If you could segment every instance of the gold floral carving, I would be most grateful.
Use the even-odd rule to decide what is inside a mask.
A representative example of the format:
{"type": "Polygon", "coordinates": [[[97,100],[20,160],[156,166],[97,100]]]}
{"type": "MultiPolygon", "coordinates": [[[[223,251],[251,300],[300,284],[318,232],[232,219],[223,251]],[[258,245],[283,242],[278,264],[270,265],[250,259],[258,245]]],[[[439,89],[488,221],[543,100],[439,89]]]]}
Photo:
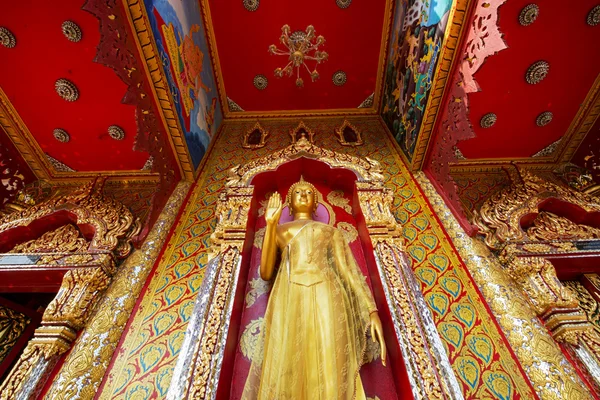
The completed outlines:
{"type": "Polygon", "coordinates": [[[556,272],[551,262],[544,258],[540,257],[515,257],[508,265],[507,271],[512,278],[520,285],[527,294],[532,304],[534,309],[538,315],[543,315],[551,308],[565,308],[570,309],[577,308],[578,303],[570,290],[562,285],[556,276],[556,272]]]}
{"type": "Polygon", "coordinates": [[[119,258],[125,258],[131,251],[131,238],[137,234],[141,227],[139,220],[135,218],[128,208],[113,198],[103,194],[103,189],[106,178],[98,178],[87,183],[79,190],[69,195],[52,197],[38,204],[33,205],[19,212],[13,212],[0,218],[0,231],[5,231],[18,227],[26,226],[38,219],[49,216],[59,211],[67,211],[77,217],[77,225],[88,224],[94,228],[95,233],[88,250],[99,250],[112,251],[119,258]]]}
{"type": "Polygon", "coordinates": [[[252,306],[260,296],[269,292],[271,287],[270,281],[266,281],[260,278],[255,278],[250,281],[250,285],[251,289],[246,295],[246,307],[248,308],[252,306]]]}
{"type": "Polygon", "coordinates": [[[347,243],[351,243],[357,239],[358,237],[358,232],[355,227],[351,224],[346,222],[339,222],[337,225],[345,239],[347,243]]]}
{"type": "MultiPolygon", "coordinates": [[[[80,236],[80,231],[73,225],[69,224],[45,233],[40,238],[36,239],[16,245],[9,253],[86,253],[89,245],[85,239],[80,236]]],[[[65,256],[62,254],[56,254],[54,255],[43,255],[37,263],[39,264],[54,265],[65,256]]],[[[86,263],[94,259],[90,254],[80,254],[81,257],[76,260],[80,263],[86,263]]]]}
{"type": "Polygon", "coordinates": [[[262,330],[264,322],[263,316],[249,322],[240,338],[240,349],[242,353],[249,361],[261,363],[263,358],[264,337],[264,333],[262,330]]]}
{"type": "Polygon", "coordinates": [[[566,240],[589,239],[600,238],[600,229],[595,228],[581,224],[576,224],[568,219],[549,212],[541,211],[533,222],[533,225],[527,229],[526,233],[530,240],[537,240],[541,241],[552,240],[566,240]]]}
{"type": "Polygon", "coordinates": [[[24,332],[31,319],[24,314],[11,309],[5,306],[0,305],[0,363],[10,351],[16,342],[24,332]]]}
{"type": "Polygon", "coordinates": [[[234,267],[240,256],[240,252],[238,248],[232,245],[225,248],[220,252],[221,260],[219,266],[219,277],[212,304],[200,342],[198,360],[193,372],[193,384],[190,393],[190,398],[195,399],[205,399],[211,375],[215,373],[214,368],[211,368],[211,359],[217,347],[217,340],[225,317],[224,312],[225,306],[231,294],[230,292],[234,267]]]}
{"type": "Polygon", "coordinates": [[[540,398],[545,399],[592,399],[589,390],[579,377],[559,347],[548,333],[547,328],[540,323],[531,306],[523,296],[523,292],[508,275],[495,256],[484,243],[467,235],[452,214],[447,212],[446,205],[422,171],[414,175],[435,210],[484,297],[498,321],[517,357],[540,398]]]}
{"type": "Polygon", "coordinates": [[[264,236],[266,229],[265,227],[259,229],[255,232],[253,245],[259,249],[262,249],[262,244],[264,237],[264,236]]]}
{"type": "Polygon", "coordinates": [[[347,154],[337,153],[331,150],[321,148],[311,143],[305,138],[301,138],[295,143],[279,151],[270,154],[265,157],[251,161],[243,166],[239,165],[231,169],[229,178],[227,182],[227,187],[244,186],[249,184],[251,178],[262,172],[275,169],[279,166],[287,162],[303,157],[311,159],[320,159],[327,163],[331,168],[344,168],[353,171],[359,175],[365,180],[376,182],[383,182],[383,176],[379,163],[366,157],[364,158],[357,157],[347,154]]]}
{"type": "Polygon", "coordinates": [[[331,205],[336,206],[341,208],[349,214],[352,214],[352,208],[349,203],[349,200],[344,196],[344,192],[340,190],[332,190],[327,196],[327,200],[331,205]]]}
{"type": "Polygon", "coordinates": [[[46,398],[64,400],[76,398],[81,399],[90,399],[94,397],[107,369],[136,301],[159,254],[191,185],[187,182],[181,182],[176,188],[148,235],[141,248],[133,252],[121,265],[111,284],[98,304],[93,314],[73,346],[73,350],[68,354],[48,390],[46,398]]]}
{"type": "MultiPolygon", "coordinates": [[[[520,222],[525,215],[539,212],[538,206],[550,197],[576,205],[589,212],[600,212],[600,205],[595,198],[584,193],[574,191],[547,181],[526,170],[510,170],[512,183],[509,187],[498,192],[489,197],[482,205],[479,211],[474,213],[474,223],[479,229],[480,233],[484,235],[486,245],[495,250],[500,249],[505,242],[512,241],[526,240],[528,236],[527,232],[521,227],[520,222]]],[[[560,224],[555,220],[551,223],[544,222],[547,228],[556,230],[554,237],[569,234],[561,230],[560,224]]]]}
{"type": "Polygon", "coordinates": [[[98,267],[94,268],[81,268],[69,270],[65,275],[59,292],[46,309],[42,318],[42,326],[36,330],[33,337],[5,380],[0,387],[0,399],[27,398],[34,398],[42,389],[48,376],[58,361],[58,357],[67,351],[76,337],[77,333],[85,324],[89,315],[102,291],[109,285],[110,277],[105,268],[98,267]]]}

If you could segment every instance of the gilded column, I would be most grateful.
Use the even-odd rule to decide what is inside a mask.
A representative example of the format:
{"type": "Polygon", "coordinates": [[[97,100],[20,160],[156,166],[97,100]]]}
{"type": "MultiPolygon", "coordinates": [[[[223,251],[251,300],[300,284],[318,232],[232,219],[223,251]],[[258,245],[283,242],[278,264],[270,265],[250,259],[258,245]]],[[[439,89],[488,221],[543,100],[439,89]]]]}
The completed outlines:
{"type": "Polygon", "coordinates": [[[548,331],[540,322],[531,306],[524,297],[523,293],[504,271],[498,260],[482,241],[467,236],[423,172],[416,172],[415,176],[462,258],[500,325],[516,355],[538,395],[543,399],[592,399],[591,394],[548,331]]]}
{"type": "Polygon", "coordinates": [[[180,182],[173,192],[164,208],[140,249],[136,250],[123,262],[106,292],[72,350],[66,358],[47,393],[44,399],[92,399],[95,395],[106,371],[131,313],[146,280],[164,244],[170,230],[191,186],[190,182],[180,182]]]}

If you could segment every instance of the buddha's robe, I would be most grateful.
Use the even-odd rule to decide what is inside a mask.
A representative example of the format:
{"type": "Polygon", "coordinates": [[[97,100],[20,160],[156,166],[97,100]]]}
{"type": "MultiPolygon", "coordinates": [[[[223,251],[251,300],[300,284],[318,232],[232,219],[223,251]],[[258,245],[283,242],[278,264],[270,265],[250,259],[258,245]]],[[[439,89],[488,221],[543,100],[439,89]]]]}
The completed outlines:
{"type": "Polygon", "coordinates": [[[286,246],[268,303],[264,319],[264,346],[258,346],[257,351],[264,351],[262,355],[253,359],[263,361],[252,362],[242,399],[281,400],[286,399],[303,400],[366,399],[359,373],[363,360],[370,321],[369,315],[377,309],[365,279],[340,231],[329,225],[314,221],[306,224],[286,246]]]}

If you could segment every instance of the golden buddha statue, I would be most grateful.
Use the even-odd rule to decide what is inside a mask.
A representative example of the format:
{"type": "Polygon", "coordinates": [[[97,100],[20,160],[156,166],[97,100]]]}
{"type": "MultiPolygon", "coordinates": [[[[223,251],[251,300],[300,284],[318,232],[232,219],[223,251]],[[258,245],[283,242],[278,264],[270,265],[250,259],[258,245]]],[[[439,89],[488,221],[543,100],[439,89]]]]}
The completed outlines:
{"type": "Polygon", "coordinates": [[[275,279],[264,317],[264,339],[263,354],[252,363],[242,397],[247,400],[260,399],[311,399],[366,399],[359,371],[363,361],[369,326],[372,339],[380,344],[382,362],[385,366],[386,352],[381,323],[372,294],[341,232],[333,226],[312,220],[319,201],[319,194],[315,187],[302,179],[288,190],[287,201],[293,221],[278,225],[284,204],[277,192],[270,197],[265,214],[267,224],[262,249],[260,276],[265,280],[275,279]],[[276,264],[279,250],[282,254],[278,270],[276,264]]]}

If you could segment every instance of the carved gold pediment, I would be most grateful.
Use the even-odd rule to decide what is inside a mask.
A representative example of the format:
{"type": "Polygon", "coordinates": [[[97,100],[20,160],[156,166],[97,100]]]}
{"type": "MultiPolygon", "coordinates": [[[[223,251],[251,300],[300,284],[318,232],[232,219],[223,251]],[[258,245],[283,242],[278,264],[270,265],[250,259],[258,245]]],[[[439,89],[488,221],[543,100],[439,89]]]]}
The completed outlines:
{"type": "Polygon", "coordinates": [[[283,149],[266,156],[243,165],[237,165],[230,170],[228,180],[226,184],[228,187],[239,186],[248,186],[253,177],[263,172],[276,170],[278,167],[290,161],[303,157],[311,159],[318,159],[333,168],[343,168],[353,171],[357,176],[359,181],[367,181],[382,184],[384,179],[380,165],[378,162],[367,157],[363,158],[357,157],[347,154],[339,153],[317,146],[309,141],[306,137],[302,137],[298,141],[283,149]]]}

